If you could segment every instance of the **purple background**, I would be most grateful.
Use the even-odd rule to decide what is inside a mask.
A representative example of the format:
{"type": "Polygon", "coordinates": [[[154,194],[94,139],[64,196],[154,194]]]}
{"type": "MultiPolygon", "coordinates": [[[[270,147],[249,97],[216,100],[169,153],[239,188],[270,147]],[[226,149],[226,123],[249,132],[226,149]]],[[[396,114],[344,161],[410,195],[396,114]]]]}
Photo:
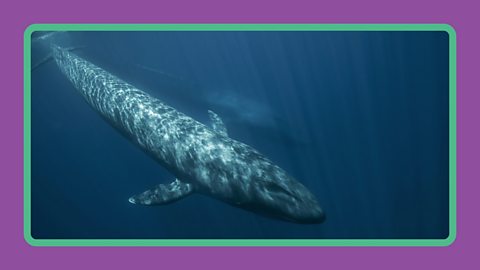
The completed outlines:
{"type": "Polygon", "coordinates": [[[154,268],[163,269],[207,266],[211,268],[244,269],[264,267],[296,269],[334,267],[352,269],[364,264],[370,268],[389,269],[427,268],[432,269],[451,269],[460,264],[472,266],[478,264],[478,247],[475,253],[479,227],[478,211],[480,184],[477,169],[476,153],[480,150],[476,139],[480,138],[477,115],[480,96],[478,83],[479,71],[479,33],[478,6],[472,1],[431,1],[406,0],[390,3],[381,0],[347,1],[340,0],[328,2],[298,0],[288,3],[278,0],[246,0],[230,3],[226,0],[184,1],[137,0],[133,1],[93,1],[89,0],[65,1],[4,1],[0,3],[1,50],[0,125],[1,174],[0,219],[0,269],[30,268],[61,269],[131,269],[154,268]],[[157,248],[120,247],[114,248],[99,247],[93,248],[74,247],[70,248],[30,247],[23,239],[23,31],[31,23],[449,23],[456,29],[458,44],[458,180],[458,225],[456,241],[450,247],[420,248],[323,247],[315,248],[157,248]]]}

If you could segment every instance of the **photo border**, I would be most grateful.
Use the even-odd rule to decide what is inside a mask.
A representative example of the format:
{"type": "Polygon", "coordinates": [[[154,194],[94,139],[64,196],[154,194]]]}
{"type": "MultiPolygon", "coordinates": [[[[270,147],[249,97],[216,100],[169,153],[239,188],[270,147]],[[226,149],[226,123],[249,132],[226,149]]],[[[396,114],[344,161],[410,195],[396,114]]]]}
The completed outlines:
{"type": "Polygon", "coordinates": [[[24,32],[24,168],[24,238],[27,243],[33,246],[448,246],[454,242],[456,237],[456,105],[456,33],[453,27],[447,24],[31,24],[24,32]],[[36,31],[442,31],[447,33],[449,37],[449,236],[444,239],[34,239],[31,234],[31,60],[31,34],[36,31]]]}

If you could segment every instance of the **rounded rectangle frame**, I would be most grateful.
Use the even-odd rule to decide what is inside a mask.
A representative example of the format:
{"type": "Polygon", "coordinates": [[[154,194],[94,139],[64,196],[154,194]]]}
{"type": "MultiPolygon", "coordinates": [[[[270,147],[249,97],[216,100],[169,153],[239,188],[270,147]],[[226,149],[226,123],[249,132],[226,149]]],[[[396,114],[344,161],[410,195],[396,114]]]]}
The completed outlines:
{"type": "Polygon", "coordinates": [[[33,246],[448,246],[454,242],[456,235],[456,32],[450,25],[446,24],[33,24],[26,29],[24,35],[24,237],[27,243],[33,246]],[[449,37],[449,236],[444,239],[34,239],[31,234],[31,73],[31,65],[30,61],[31,49],[31,34],[36,31],[442,31],[447,33],[449,37]]]}

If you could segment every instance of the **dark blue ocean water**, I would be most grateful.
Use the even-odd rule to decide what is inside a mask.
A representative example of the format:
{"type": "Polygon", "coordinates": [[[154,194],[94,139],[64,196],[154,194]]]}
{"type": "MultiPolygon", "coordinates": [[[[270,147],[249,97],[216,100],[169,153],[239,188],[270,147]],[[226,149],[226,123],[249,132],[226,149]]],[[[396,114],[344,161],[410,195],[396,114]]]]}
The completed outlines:
{"type": "MultiPolygon", "coordinates": [[[[253,146],[309,188],[317,197],[328,218],[323,224],[301,225],[266,218],[201,195],[193,195],[167,206],[146,207],[130,204],[127,198],[161,183],[171,182],[175,178],[108,124],[84,101],[52,60],[32,71],[32,234],[34,238],[446,238],[448,234],[448,38],[445,32],[73,32],[56,34],[49,40],[73,50],[77,54],[200,121],[208,125],[208,108],[223,117],[232,138],[253,146]]],[[[44,41],[32,43],[32,64],[48,55],[44,41]]]]}

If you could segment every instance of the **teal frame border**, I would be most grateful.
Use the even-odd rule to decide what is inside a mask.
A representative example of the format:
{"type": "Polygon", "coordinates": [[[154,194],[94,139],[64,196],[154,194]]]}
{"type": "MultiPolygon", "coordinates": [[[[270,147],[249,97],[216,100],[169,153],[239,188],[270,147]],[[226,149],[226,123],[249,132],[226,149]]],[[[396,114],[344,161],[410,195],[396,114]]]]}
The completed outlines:
{"type": "Polygon", "coordinates": [[[456,118],[456,33],[453,27],[447,24],[32,24],[24,31],[24,238],[29,245],[36,246],[447,246],[453,243],[456,237],[456,118]],[[31,76],[30,72],[31,68],[30,58],[31,50],[31,34],[36,31],[442,31],[447,33],[449,37],[449,236],[444,239],[34,239],[31,234],[31,76]]]}

